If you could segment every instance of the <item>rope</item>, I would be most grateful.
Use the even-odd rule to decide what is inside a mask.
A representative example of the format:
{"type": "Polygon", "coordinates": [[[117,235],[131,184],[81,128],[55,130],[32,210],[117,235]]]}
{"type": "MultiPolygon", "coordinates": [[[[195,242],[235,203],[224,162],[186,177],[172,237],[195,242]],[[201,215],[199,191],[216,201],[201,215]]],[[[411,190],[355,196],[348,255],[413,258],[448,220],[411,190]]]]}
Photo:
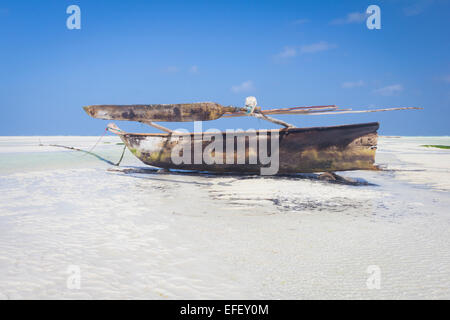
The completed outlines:
{"type": "Polygon", "coordinates": [[[250,96],[246,98],[245,102],[246,114],[249,115],[253,115],[254,112],[257,105],[257,101],[255,97],[251,96],[250,96]]]}
{"type": "MultiPolygon", "coordinates": [[[[110,128],[106,127],[104,132],[97,141],[91,149],[87,151],[85,151],[86,153],[84,154],[91,154],[96,155],[91,152],[94,150],[94,149],[106,134],[109,130],[109,129],[110,128]]],[[[119,166],[124,156],[126,146],[125,144],[120,158],[118,162],[115,164],[108,160],[104,159],[106,162],[111,164],[115,166],[119,166]]],[[[122,130],[118,128],[114,130],[121,131],[123,131],[122,130]]]]}
{"type": "Polygon", "coordinates": [[[105,132],[104,130],[103,136],[102,134],[97,141],[87,152],[88,153],[89,153],[94,150],[94,149],[103,138],[106,134],[108,130],[108,128],[105,128],[105,132]]]}
{"type": "Polygon", "coordinates": [[[279,125],[283,126],[287,128],[294,127],[294,126],[288,123],[278,119],[273,118],[264,114],[260,109],[256,110],[257,105],[257,101],[255,97],[251,96],[250,96],[246,98],[245,103],[246,113],[248,116],[252,116],[257,118],[266,120],[279,125]]]}
{"type": "Polygon", "coordinates": [[[253,114],[256,107],[256,105],[250,106],[252,105],[248,105],[244,107],[246,108],[246,114],[253,114]]]}
{"type": "Polygon", "coordinates": [[[104,133],[97,141],[88,151],[73,147],[55,144],[50,144],[46,145],[42,144],[40,140],[39,141],[39,146],[47,146],[58,147],[67,149],[75,151],[83,152],[85,154],[83,155],[88,154],[93,156],[97,158],[102,161],[114,166],[119,166],[121,162],[123,159],[126,148],[125,144],[120,158],[118,162],[117,163],[113,163],[113,162],[109,160],[104,158],[97,154],[92,152],[101,140],[104,137],[108,130],[108,128],[106,128],[104,133]]]}
{"type": "Polygon", "coordinates": [[[124,156],[125,151],[126,149],[126,145],[124,145],[124,146],[121,157],[120,158],[118,162],[116,162],[118,163],[113,165],[115,166],[119,166],[124,156]]]}
{"type": "Polygon", "coordinates": [[[80,152],[87,153],[99,159],[100,160],[105,162],[111,165],[118,166],[120,163],[123,157],[123,155],[125,151],[126,146],[124,146],[124,149],[121,157],[118,163],[116,164],[111,161],[100,156],[98,154],[77,148],[69,146],[59,145],[55,144],[51,144],[47,145],[41,144],[41,146],[47,146],[58,147],[80,152]]]}

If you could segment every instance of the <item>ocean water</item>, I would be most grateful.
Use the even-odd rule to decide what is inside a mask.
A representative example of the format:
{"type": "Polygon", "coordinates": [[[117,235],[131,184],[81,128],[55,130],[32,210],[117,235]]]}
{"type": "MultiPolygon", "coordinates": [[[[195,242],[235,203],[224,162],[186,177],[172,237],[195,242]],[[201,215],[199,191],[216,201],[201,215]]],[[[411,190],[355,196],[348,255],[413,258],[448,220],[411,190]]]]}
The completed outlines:
{"type": "MultiPolygon", "coordinates": [[[[450,150],[421,147],[426,144],[450,145],[450,137],[380,137],[376,161],[387,170],[378,172],[356,171],[339,174],[370,183],[358,186],[336,184],[309,178],[216,176],[163,173],[127,173],[109,170],[112,166],[92,156],[60,148],[38,145],[59,144],[89,149],[98,141],[98,137],[62,137],[0,137],[0,299],[311,299],[322,298],[375,299],[450,298],[450,150]]],[[[96,153],[115,163],[119,158],[123,147],[117,137],[107,136],[95,148],[96,153]]],[[[127,151],[120,168],[141,168],[146,167],[127,151]]]]}

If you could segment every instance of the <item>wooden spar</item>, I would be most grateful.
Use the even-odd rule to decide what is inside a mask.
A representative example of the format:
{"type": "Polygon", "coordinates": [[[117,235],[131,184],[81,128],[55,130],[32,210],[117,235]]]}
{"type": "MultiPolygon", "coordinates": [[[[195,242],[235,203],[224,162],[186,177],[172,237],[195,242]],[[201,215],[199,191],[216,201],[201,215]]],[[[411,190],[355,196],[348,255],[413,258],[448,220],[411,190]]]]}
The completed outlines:
{"type": "Polygon", "coordinates": [[[311,110],[320,110],[329,109],[334,110],[339,108],[335,105],[326,105],[322,106],[308,106],[292,107],[288,108],[268,109],[261,112],[265,113],[266,115],[271,114],[281,114],[281,112],[286,112],[284,111],[293,112],[297,111],[301,112],[311,110]]]}
{"type": "Polygon", "coordinates": [[[151,121],[141,121],[141,123],[145,123],[146,124],[154,127],[160,130],[170,133],[174,132],[168,128],[165,127],[155,123],[151,121]]]}
{"type": "Polygon", "coordinates": [[[155,121],[176,122],[201,121],[214,120],[220,118],[224,114],[248,110],[243,107],[223,106],[217,103],[211,102],[201,102],[199,103],[171,104],[128,105],[97,105],[85,106],[84,109],[89,116],[96,118],[110,120],[122,120],[144,122],[155,121]]]}
{"type": "Polygon", "coordinates": [[[400,107],[398,108],[388,108],[384,109],[364,110],[353,110],[349,109],[337,110],[333,112],[322,112],[312,113],[314,112],[308,113],[303,113],[306,115],[324,115],[345,114],[361,113],[380,112],[390,111],[405,110],[421,110],[424,108],[418,107],[400,107]]]}
{"type": "MultiPolygon", "coordinates": [[[[257,110],[254,112],[266,115],[287,114],[302,114],[316,112],[332,111],[338,108],[335,106],[318,106],[316,107],[299,107],[289,108],[277,109],[261,110],[257,110]]],[[[225,113],[221,118],[239,117],[244,116],[249,116],[249,113],[240,111],[241,112],[225,113]]],[[[347,110],[352,110],[350,109],[344,109],[347,110]]]]}
{"type": "Polygon", "coordinates": [[[257,118],[263,119],[288,128],[294,128],[295,126],[293,125],[278,119],[273,118],[262,113],[252,113],[251,115],[257,118]]]}
{"type": "Polygon", "coordinates": [[[354,111],[350,109],[340,109],[338,110],[336,106],[332,105],[328,106],[300,107],[291,108],[275,109],[262,111],[258,111],[253,113],[249,113],[239,112],[230,114],[226,114],[222,117],[233,117],[248,116],[252,116],[269,121],[287,128],[296,127],[284,121],[267,116],[269,114],[279,114],[292,115],[296,114],[311,115],[325,115],[342,114],[355,113],[378,112],[388,111],[403,110],[417,110],[423,108],[413,107],[392,108],[369,110],[358,110],[354,111]]]}
{"type": "MultiPolygon", "coordinates": [[[[150,124],[154,121],[179,122],[192,121],[203,121],[214,120],[223,117],[232,117],[249,115],[246,107],[223,106],[213,102],[203,102],[199,103],[173,104],[131,105],[95,105],[83,107],[84,109],[91,117],[109,120],[121,120],[136,121],[150,124]]],[[[255,108],[254,112],[259,113],[264,113],[265,115],[282,114],[302,114],[306,112],[313,112],[337,110],[337,107],[333,105],[323,106],[299,107],[289,108],[273,109],[262,111],[260,107],[255,108]]]]}
{"type": "Polygon", "coordinates": [[[147,124],[168,133],[173,131],[152,121],[160,121],[174,122],[185,121],[201,121],[214,120],[222,117],[227,118],[231,117],[252,116],[269,121],[287,128],[295,127],[284,121],[270,117],[269,115],[281,114],[290,115],[325,115],[342,114],[361,113],[378,112],[400,110],[417,110],[423,108],[413,107],[390,108],[370,110],[363,110],[339,109],[334,105],[283,108],[266,110],[262,111],[260,107],[256,107],[256,98],[251,110],[249,106],[243,107],[225,106],[212,102],[207,102],[180,104],[127,105],[96,105],[84,107],[84,110],[91,116],[95,118],[115,120],[122,120],[135,121],[147,124]]]}
{"type": "MultiPolygon", "coordinates": [[[[223,117],[234,117],[247,116],[251,115],[246,107],[223,106],[213,102],[202,102],[198,103],[176,104],[131,105],[97,105],[87,106],[83,108],[91,117],[110,120],[123,120],[143,122],[150,124],[154,121],[179,122],[192,121],[201,121],[214,120],[223,117]]],[[[253,112],[267,115],[286,114],[290,115],[299,114],[316,115],[346,113],[356,113],[419,109],[415,107],[396,108],[356,111],[349,109],[339,109],[334,105],[326,105],[322,106],[298,107],[262,110],[258,106],[253,112]]]]}
{"type": "MultiPolygon", "coordinates": [[[[380,112],[388,111],[407,110],[419,110],[424,109],[419,107],[410,107],[388,108],[384,109],[364,110],[340,109],[335,109],[330,110],[314,109],[294,110],[290,111],[291,110],[286,109],[286,111],[279,109],[265,110],[258,113],[266,115],[270,114],[291,115],[325,115],[340,114],[357,113],[380,112]]],[[[222,117],[226,118],[233,117],[249,116],[250,114],[242,112],[237,112],[239,113],[226,114],[222,117]]]]}

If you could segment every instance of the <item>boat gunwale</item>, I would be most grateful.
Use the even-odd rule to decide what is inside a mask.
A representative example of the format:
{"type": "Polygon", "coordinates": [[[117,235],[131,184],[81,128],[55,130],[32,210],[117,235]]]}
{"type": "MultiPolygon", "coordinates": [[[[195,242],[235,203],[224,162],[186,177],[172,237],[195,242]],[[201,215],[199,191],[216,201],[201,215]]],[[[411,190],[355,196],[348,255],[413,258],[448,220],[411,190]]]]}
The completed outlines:
{"type": "MultiPolygon", "coordinates": [[[[368,122],[370,123],[352,124],[340,125],[334,126],[316,127],[312,127],[300,128],[296,127],[276,129],[262,129],[246,131],[240,131],[234,132],[235,135],[242,134],[246,134],[254,132],[258,133],[262,131],[267,132],[292,133],[296,133],[312,131],[323,131],[337,129],[349,129],[354,128],[375,127],[375,133],[379,128],[379,122],[368,122]]],[[[178,136],[189,135],[214,135],[219,133],[221,134],[225,134],[228,132],[223,130],[215,132],[188,132],[174,131],[171,133],[136,133],[122,132],[117,134],[124,136],[138,136],[161,137],[168,137],[174,135],[178,136]]]]}

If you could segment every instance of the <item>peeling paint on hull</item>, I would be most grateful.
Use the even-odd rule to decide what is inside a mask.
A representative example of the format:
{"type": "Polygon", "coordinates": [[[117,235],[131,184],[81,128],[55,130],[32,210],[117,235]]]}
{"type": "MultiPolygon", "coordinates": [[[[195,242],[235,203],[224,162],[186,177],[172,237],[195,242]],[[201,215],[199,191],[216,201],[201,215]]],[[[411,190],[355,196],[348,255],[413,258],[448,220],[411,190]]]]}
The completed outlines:
{"type": "MultiPolygon", "coordinates": [[[[302,128],[293,128],[277,130],[268,130],[269,134],[267,140],[269,140],[271,134],[278,133],[279,137],[279,168],[278,173],[282,174],[291,173],[303,173],[358,170],[378,170],[374,165],[377,140],[377,131],[379,124],[375,122],[371,123],[326,127],[302,128]]],[[[173,148],[184,141],[183,139],[175,138],[168,134],[150,134],[126,133],[120,136],[131,152],[143,162],[149,165],[162,168],[219,172],[252,173],[259,173],[261,168],[268,166],[262,164],[258,156],[256,164],[249,164],[249,156],[259,151],[249,146],[248,136],[246,139],[244,164],[227,164],[223,153],[224,164],[206,164],[203,159],[201,164],[175,164],[171,157],[173,148]]],[[[184,135],[190,136],[191,150],[194,150],[194,137],[201,133],[188,133],[184,135]]],[[[212,141],[205,138],[202,142],[202,151],[212,141]]],[[[223,150],[226,151],[226,134],[222,131],[223,143],[223,150]]],[[[261,131],[256,131],[256,135],[260,135],[261,131]]],[[[236,149],[233,156],[237,158],[236,149]]],[[[205,137],[209,133],[203,133],[205,137]]]]}

